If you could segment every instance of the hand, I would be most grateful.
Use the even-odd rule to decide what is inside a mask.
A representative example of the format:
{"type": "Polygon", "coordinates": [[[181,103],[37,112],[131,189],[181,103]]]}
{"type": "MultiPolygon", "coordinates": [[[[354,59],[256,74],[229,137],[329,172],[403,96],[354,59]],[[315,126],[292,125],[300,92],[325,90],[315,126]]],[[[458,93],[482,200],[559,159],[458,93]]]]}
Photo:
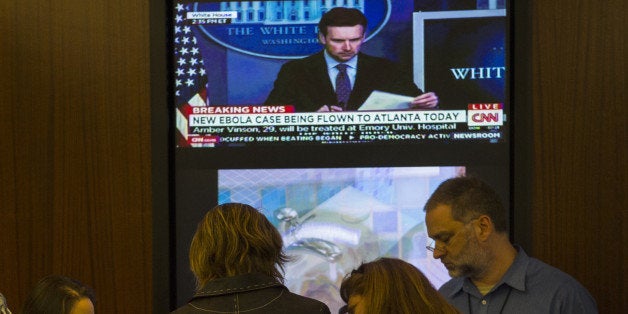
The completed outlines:
{"type": "Polygon", "coordinates": [[[431,92],[430,92],[419,95],[411,101],[411,108],[416,109],[434,109],[438,108],[438,97],[435,93],[431,92]]]}
{"type": "Polygon", "coordinates": [[[339,112],[343,111],[343,108],[338,106],[331,106],[325,105],[323,106],[316,111],[319,112],[339,112]]]}

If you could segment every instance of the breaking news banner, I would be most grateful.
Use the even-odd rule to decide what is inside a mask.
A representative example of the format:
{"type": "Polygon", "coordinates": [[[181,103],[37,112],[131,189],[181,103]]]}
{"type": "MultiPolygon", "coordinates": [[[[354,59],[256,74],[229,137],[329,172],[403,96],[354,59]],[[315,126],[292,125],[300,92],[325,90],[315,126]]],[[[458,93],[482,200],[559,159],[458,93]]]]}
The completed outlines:
{"type": "Polygon", "coordinates": [[[181,108],[177,126],[185,139],[183,146],[202,147],[264,145],[282,143],[312,143],[329,144],[383,142],[402,142],[478,140],[494,143],[503,141],[501,127],[504,121],[503,104],[469,104],[468,110],[437,110],[369,111],[296,113],[292,106],[210,106],[181,108]]]}

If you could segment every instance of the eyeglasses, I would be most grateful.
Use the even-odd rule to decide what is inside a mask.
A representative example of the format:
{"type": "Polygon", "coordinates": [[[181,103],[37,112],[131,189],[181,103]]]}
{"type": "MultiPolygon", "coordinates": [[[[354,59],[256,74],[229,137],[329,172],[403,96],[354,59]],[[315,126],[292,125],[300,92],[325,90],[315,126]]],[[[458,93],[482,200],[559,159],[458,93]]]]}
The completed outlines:
{"type": "Polygon", "coordinates": [[[429,245],[426,246],[426,249],[431,252],[434,253],[436,251],[438,251],[442,253],[445,251],[444,248],[437,248],[434,240],[432,240],[429,245]]]}
{"type": "Polygon", "coordinates": [[[438,248],[435,240],[432,240],[430,244],[426,246],[427,250],[433,253],[437,250],[440,254],[446,252],[447,247],[457,235],[461,233],[461,231],[465,229],[469,224],[478,219],[480,217],[469,220],[464,226],[451,236],[441,241],[444,244],[438,248]]]}

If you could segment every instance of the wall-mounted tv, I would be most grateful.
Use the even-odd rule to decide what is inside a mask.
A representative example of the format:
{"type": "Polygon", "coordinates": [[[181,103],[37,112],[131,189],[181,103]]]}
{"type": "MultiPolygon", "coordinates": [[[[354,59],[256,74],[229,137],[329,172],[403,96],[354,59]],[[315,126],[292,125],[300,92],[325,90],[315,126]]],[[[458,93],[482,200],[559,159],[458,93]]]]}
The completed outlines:
{"type": "MultiPolygon", "coordinates": [[[[173,145],[172,186],[174,197],[169,219],[172,230],[172,309],[185,303],[193,293],[194,281],[188,265],[189,242],[198,222],[209,208],[224,202],[244,202],[262,210],[284,234],[288,252],[301,256],[299,264],[289,266],[286,273],[287,283],[292,291],[325,300],[332,309],[340,305],[335,288],[341,275],[355,266],[359,259],[370,259],[377,255],[395,256],[408,260],[424,271],[437,287],[448,277],[424,249],[425,239],[422,227],[422,203],[436,186],[446,178],[464,173],[478,176],[495,186],[507,204],[510,199],[512,101],[509,90],[509,12],[504,1],[466,0],[409,1],[405,0],[195,1],[173,0],[171,9],[170,66],[173,145]],[[424,92],[435,92],[439,100],[437,108],[422,110],[403,107],[408,95],[391,95],[386,91],[376,92],[374,98],[336,112],[305,110],[297,103],[268,103],[279,76],[285,64],[320,53],[323,48],[317,37],[317,26],[322,14],[337,6],[356,8],[369,20],[361,53],[392,61],[399,69],[399,79],[407,80],[424,92]],[[353,234],[339,232],[337,238],[319,239],[336,244],[345,255],[341,260],[333,262],[307,244],[313,231],[324,221],[337,230],[360,230],[360,236],[354,243],[342,237],[353,234]],[[296,213],[302,234],[285,234],[286,222],[277,218],[281,210],[296,213]],[[356,198],[367,201],[358,209],[345,205],[356,198]],[[314,273],[321,274],[320,281],[307,277],[314,273]],[[365,246],[378,248],[365,255],[365,246]],[[367,110],[356,110],[363,105],[372,106],[367,110]]],[[[377,82],[378,77],[370,77],[368,82],[377,82]]]]}
{"type": "Polygon", "coordinates": [[[484,143],[508,143],[510,102],[507,95],[508,78],[507,49],[507,16],[504,1],[430,1],[430,5],[419,1],[398,0],[236,1],[177,1],[172,4],[171,81],[173,88],[173,117],[176,130],[176,146],[210,148],[290,145],[390,143],[406,144],[479,142],[484,143]],[[318,22],[324,13],[337,6],[359,9],[368,18],[368,24],[360,52],[392,61],[398,70],[393,76],[386,74],[366,74],[366,67],[358,66],[353,88],[364,87],[354,107],[337,112],[319,112],[311,108],[336,105],[323,96],[334,87],[334,82],[317,69],[304,79],[301,74],[284,79],[280,72],[287,62],[319,55],[324,48],[318,37],[318,22]],[[412,83],[423,92],[434,92],[438,98],[438,107],[427,110],[413,109],[408,105],[411,98],[419,95],[405,95],[383,82],[397,80],[412,83]],[[299,98],[278,98],[270,95],[278,90],[299,90],[299,98]]]}

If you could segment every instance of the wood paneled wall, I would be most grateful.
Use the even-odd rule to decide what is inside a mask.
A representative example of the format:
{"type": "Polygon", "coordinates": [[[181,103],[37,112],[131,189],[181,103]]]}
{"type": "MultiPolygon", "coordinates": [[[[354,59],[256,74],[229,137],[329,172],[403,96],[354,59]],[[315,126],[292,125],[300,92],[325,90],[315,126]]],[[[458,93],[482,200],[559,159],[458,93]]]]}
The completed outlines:
{"type": "Polygon", "coordinates": [[[96,307],[97,313],[150,313],[152,301],[152,236],[149,47],[149,13],[147,0],[113,1],[81,1],[77,0],[27,1],[6,0],[0,3],[0,101],[2,105],[0,136],[2,142],[0,160],[1,177],[0,200],[0,291],[6,296],[13,311],[17,313],[28,291],[44,275],[58,273],[79,279],[95,289],[99,301],[96,307]]]}
{"type": "Polygon", "coordinates": [[[560,1],[534,1],[532,20],[532,70],[533,84],[532,123],[534,131],[533,164],[532,242],[535,256],[570,273],[589,289],[596,299],[601,313],[625,313],[628,309],[625,286],[628,281],[628,260],[625,254],[627,245],[628,215],[627,155],[628,147],[626,106],[628,83],[626,79],[626,1],[620,0],[603,1],[560,1]]]}
{"type": "MultiPolygon", "coordinates": [[[[149,0],[112,1],[22,1],[8,0],[0,2],[0,210],[0,292],[6,295],[13,310],[17,313],[31,285],[48,273],[62,273],[79,279],[95,288],[98,298],[97,313],[152,313],[153,307],[151,169],[149,0]]],[[[533,138],[530,213],[531,254],[572,274],[587,287],[598,301],[601,313],[621,313],[628,309],[625,293],[627,277],[625,249],[628,238],[626,190],[626,81],[625,0],[531,1],[531,107],[533,138]]]]}

